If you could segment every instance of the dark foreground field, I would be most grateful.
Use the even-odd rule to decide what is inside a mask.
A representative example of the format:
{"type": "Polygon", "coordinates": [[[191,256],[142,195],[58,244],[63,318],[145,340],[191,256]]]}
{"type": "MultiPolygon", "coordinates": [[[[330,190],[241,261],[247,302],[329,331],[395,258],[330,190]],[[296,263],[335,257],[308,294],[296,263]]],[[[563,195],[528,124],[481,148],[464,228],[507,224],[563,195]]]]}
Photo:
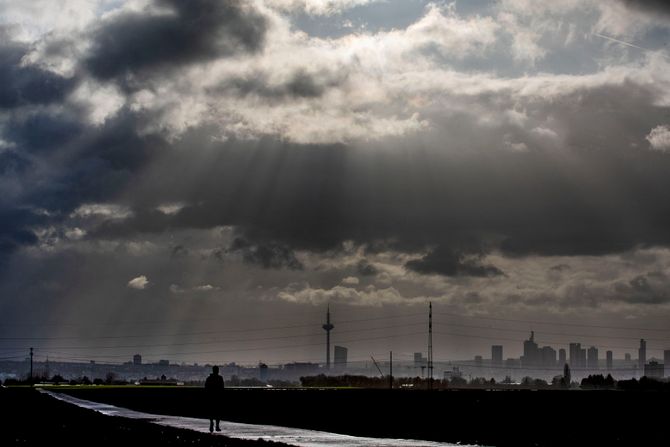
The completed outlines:
{"type": "MultiPolygon", "coordinates": [[[[666,408],[670,393],[662,392],[606,391],[496,391],[474,390],[445,391],[332,389],[293,389],[281,390],[251,389],[227,389],[224,394],[223,419],[233,421],[291,426],[364,436],[419,439],[501,446],[646,446],[657,445],[661,434],[666,430],[667,418],[666,408]]],[[[76,397],[113,404],[147,412],[197,417],[204,417],[203,402],[204,390],[195,388],[127,388],[74,389],[66,391],[76,397]]]]}
{"type": "Polygon", "coordinates": [[[59,401],[29,388],[9,388],[0,390],[0,446],[84,446],[107,447],[152,446],[156,445],[173,447],[198,446],[237,447],[275,446],[280,447],[285,444],[257,441],[247,441],[230,439],[219,435],[212,435],[151,424],[145,421],[106,416],[59,401]]]}

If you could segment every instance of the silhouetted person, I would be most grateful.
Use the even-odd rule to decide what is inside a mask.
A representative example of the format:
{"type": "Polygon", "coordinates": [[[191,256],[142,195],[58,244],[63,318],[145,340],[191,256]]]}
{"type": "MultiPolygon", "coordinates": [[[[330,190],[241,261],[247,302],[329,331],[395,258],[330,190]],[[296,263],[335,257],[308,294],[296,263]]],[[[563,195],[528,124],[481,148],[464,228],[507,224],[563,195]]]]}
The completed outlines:
{"type": "Polygon", "coordinates": [[[207,378],[205,382],[206,398],[206,402],[210,423],[210,432],[214,432],[214,420],[216,420],[216,431],[220,431],[220,402],[222,397],[222,393],[224,389],[224,384],[223,377],[219,375],[219,367],[215,365],[212,369],[212,373],[207,378]]]}

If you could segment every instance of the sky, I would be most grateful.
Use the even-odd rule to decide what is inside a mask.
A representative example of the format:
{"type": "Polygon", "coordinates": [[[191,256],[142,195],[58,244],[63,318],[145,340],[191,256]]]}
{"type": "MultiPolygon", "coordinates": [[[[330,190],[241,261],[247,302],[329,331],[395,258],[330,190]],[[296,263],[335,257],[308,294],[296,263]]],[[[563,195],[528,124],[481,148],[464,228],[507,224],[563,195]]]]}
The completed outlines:
{"type": "Polygon", "coordinates": [[[661,357],[670,346],[670,8],[664,0],[563,0],[552,2],[525,0],[188,0],[0,0],[0,358],[23,358],[29,346],[50,359],[127,362],[136,351],[149,360],[228,363],[324,361],[324,313],[330,304],[334,342],[348,347],[351,361],[393,353],[399,360],[426,349],[428,302],[433,302],[435,360],[489,357],[491,344],[504,344],[506,357],[516,357],[532,329],[538,342],[560,348],[573,341],[636,357],[639,338],[648,338],[648,356],[661,357]]]}

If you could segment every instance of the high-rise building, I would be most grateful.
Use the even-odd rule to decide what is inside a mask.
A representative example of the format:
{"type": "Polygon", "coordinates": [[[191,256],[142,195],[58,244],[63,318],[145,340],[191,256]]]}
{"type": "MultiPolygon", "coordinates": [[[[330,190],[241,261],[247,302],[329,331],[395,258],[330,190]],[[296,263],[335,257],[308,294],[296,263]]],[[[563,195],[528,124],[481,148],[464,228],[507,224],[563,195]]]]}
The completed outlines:
{"type": "Polygon", "coordinates": [[[521,361],[523,366],[538,366],[540,358],[538,346],[534,339],[534,331],[531,331],[530,338],[523,343],[524,353],[521,361]]]}
{"type": "Polygon", "coordinates": [[[569,343],[569,361],[570,365],[573,369],[582,367],[583,366],[580,362],[581,352],[581,343],[569,343]]]}
{"type": "Polygon", "coordinates": [[[649,378],[662,379],[664,375],[664,364],[659,364],[656,360],[652,360],[644,365],[644,376],[649,378]]]}
{"type": "Polygon", "coordinates": [[[491,352],[492,366],[497,367],[498,367],[502,366],[503,362],[503,346],[501,345],[493,345],[491,348],[491,352]]]}
{"type": "Polygon", "coordinates": [[[259,377],[261,381],[267,381],[268,377],[268,365],[264,363],[260,362],[262,363],[259,363],[259,377]]]}
{"type": "Polygon", "coordinates": [[[592,369],[598,369],[598,350],[596,347],[592,346],[587,350],[587,368],[592,369]]]}
{"type": "Polygon", "coordinates": [[[670,376],[670,350],[664,350],[664,365],[666,365],[666,369],[665,372],[666,376],[670,376]]]}
{"type": "Polygon", "coordinates": [[[611,350],[607,350],[609,351],[606,351],[606,367],[608,371],[611,371],[613,367],[613,353],[611,350]]]}
{"type": "Polygon", "coordinates": [[[557,358],[555,349],[549,346],[543,346],[540,351],[541,363],[543,367],[555,367],[557,363],[557,358]]]}
{"type": "Polygon", "coordinates": [[[335,345],[334,348],[334,358],[335,368],[340,370],[346,369],[347,363],[348,348],[344,347],[335,345]]]}
{"type": "Polygon", "coordinates": [[[474,357],[474,363],[476,367],[481,367],[483,363],[483,357],[480,355],[478,355],[474,357]]]}
{"type": "Polygon", "coordinates": [[[567,363],[566,350],[562,348],[558,350],[558,362],[559,366],[563,366],[567,363]]]}
{"type": "Polygon", "coordinates": [[[414,366],[418,368],[421,367],[425,367],[427,362],[427,358],[423,356],[422,352],[415,352],[414,355],[414,366]]]}
{"type": "Polygon", "coordinates": [[[631,354],[629,353],[625,353],[624,357],[625,361],[631,361],[631,354]]]}
{"type": "Polygon", "coordinates": [[[142,363],[142,356],[139,354],[135,354],[133,357],[133,364],[136,365],[141,365],[142,363]]]}
{"type": "Polygon", "coordinates": [[[640,341],[640,346],[638,350],[638,369],[643,372],[646,362],[646,342],[643,338],[640,341]]]}

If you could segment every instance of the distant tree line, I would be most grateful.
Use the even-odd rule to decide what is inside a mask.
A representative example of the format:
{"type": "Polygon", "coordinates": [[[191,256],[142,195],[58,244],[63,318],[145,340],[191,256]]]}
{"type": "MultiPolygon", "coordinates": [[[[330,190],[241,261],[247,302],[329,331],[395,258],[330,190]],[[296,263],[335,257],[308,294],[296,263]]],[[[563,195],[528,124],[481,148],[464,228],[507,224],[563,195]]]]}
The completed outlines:
{"type": "MultiPolygon", "coordinates": [[[[611,375],[604,376],[600,374],[587,376],[579,383],[570,381],[570,373],[568,369],[565,375],[555,377],[549,384],[546,380],[526,376],[518,383],[513,382],[509,377],[500,382],[496,382],[494,378],[489,379],[478,377],[473,378],[468,381],[461,377],[454,377],[448,380],[433,380],[431,389],[567,389],[574,388],[587,390],[592,389],[645,390],[665,390],[670,391],[670,381],[665,381],[646,378],[615,381],[611,375]]],[[[380,389],[387,389],[392,385],[389,377],[372,377],[360,375],[346,375],[334,376],[319,374],[320,375],[300,377],[300,382],[303,387],[375,388],[380,389]]],[[[425,389],[429,388],[429,379],[417,377],[402,377],[393,379],[392,384],[393,388],[402,388],[425,389]]]]}

